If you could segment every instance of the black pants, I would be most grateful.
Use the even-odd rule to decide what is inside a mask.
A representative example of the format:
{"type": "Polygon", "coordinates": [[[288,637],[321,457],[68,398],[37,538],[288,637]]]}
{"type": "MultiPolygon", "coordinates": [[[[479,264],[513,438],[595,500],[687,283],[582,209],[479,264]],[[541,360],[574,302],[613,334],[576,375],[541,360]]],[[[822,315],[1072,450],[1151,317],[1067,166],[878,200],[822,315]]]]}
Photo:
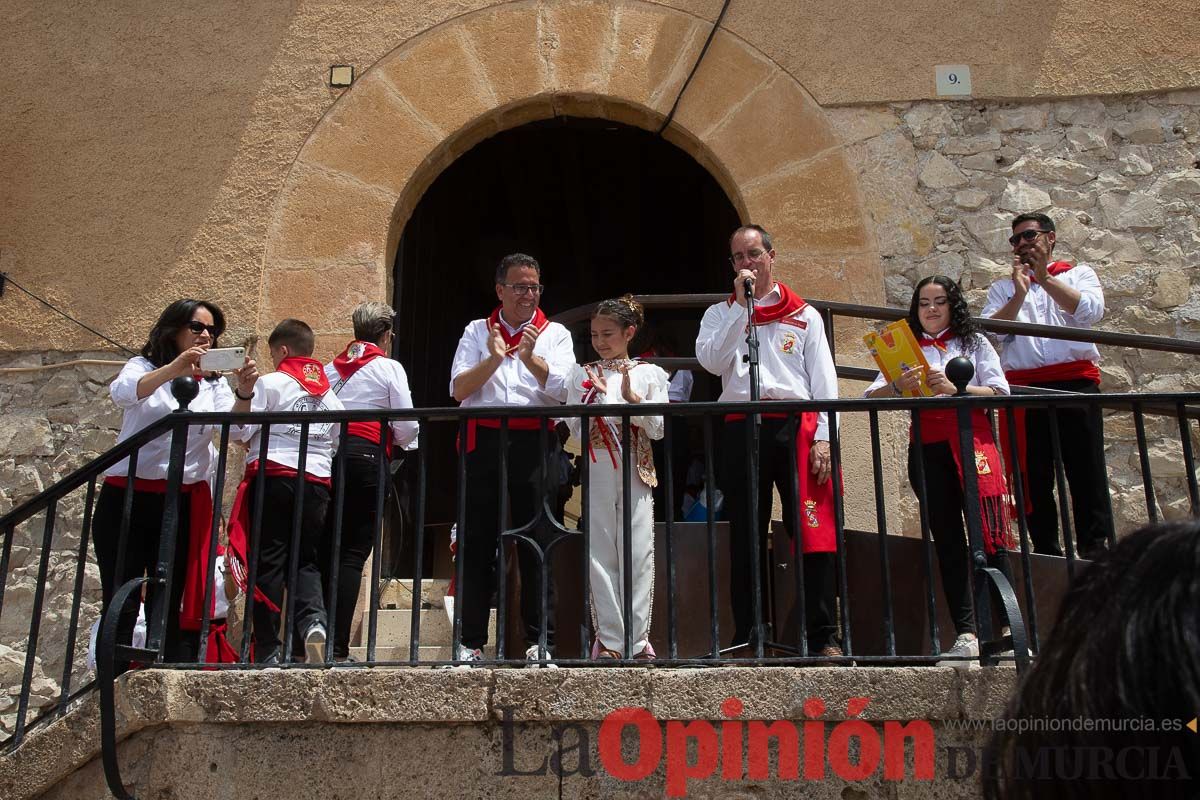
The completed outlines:
{"type": "MultiPolygon", "coordinates": [[[[346,459],[341,534],[336,570],[337,578],[336,614],[334,635],[334,656],[340,658],[348,656],[350,639],[365,562],[372,552],[378,523],[376,518],[379,484],[379,444],[356,436],[349,436],[342,444],[346,459]]],[[[332,600],[332,586],[335,569],[333,558],[333,510],[331,507],[323,544],[320,565],[324,595],[327,609],[332,600]]],[[[390,473],[386,470],[383,488],[385,504],[391,489],[390,473]]]]}
{"type": "MultiPolygon", "coordinates": [[[[95,508],[92,527],[93,544],[101,576],[102,592],[102,610],[106,611],[114,595],[123,583],[143,575],[154,576],[157,565],[166,494],[134,490],[124,561],[117,563],[125,488],[102,484],[95,508]]],[[[171,588],[167,609],[164,657],[167,662],[191,662],[197,659],[199,634],[181,634],[179,616],[186,576],[189,533],[190,498],[181,492],[171,588]]],[[[138,604],[131,601],[121,613],[117,643],[130,644],[138,612],[138,604]]],[[[152,605],[155,586],[149,583],[145,602],[148,612],[152,605]]],[[[117,661],[117,672],[128,670],[128,662],[117,661]]]]}
{"type": "MultiPolygon", "coordinates": [[[[1102,416],[1099,407],[1085,408],[1058,408],[1057,413],[1061,454],[1071,498],[1077,554],[1087,554],[1105,546],[1112,523],[1109,507],[1107,474],[1104,465],[1102,416]]],[[[1027,484],[1032,511],[1026,518],[1035,552],[1042,554],[1063,555],[1059,540],[1059,514],[1055,499],[1056,476],[1054,466],[1049,409],[1029,409],[1026,414],[1027,484]]],[[[1092,394],[1099,393],[1099,388],[1089,380],[1069,381],[1035,384],[1039,387],[1092,394]]]]}
{"type": "MultiPolygon", "coordinates": [[[[320,571],[318,566],[329,503],[328,487],[308,481],[304,481],[302,516],[298,534],[299,544],[295,586],[290,586],[290,558],[296,479],[291,477],[266,477],[257,569],[257,585],[280,611],[272,611],[266,603],[256,602],[254,606],[253,633],[256,660],[264,661],[279,650],[279,631],[285,588],[294,596],[293,642],[297,642],[314,623],[326,624],[320,571]]],[[[253,497],[260,476],[256,476],[248,486],[249,497],[253,497]]]]}
{"type": "MultiPolygon", "coordinates": [[[[961,479],[949,443],[939,442],[920,446],[923,458],[927,516],[937,555],[943,590],[957,634],[976,633],[970,569],[971,560],[964,522],[963,495],[961,479]]],[[[1006,550],[999,550],[987,558],[988,566],[1000,570],[1010,582],[1014,580],[1006,550]]],[[[908,472],[911,485],[917,486],[915,468],[916,448],[910,444],[908,459],[908,472]]]]}
{"type": "MultiPolygon", "coordinates": [[[[466,532],[462,534],[465,546],[462,597],[462,644],[470,648],[482,648],[488,641],[487,629],[491,599],[496,585],[497,554],[500,540],[499,516],[500,502],[499,440],[501,431],[480,426],[477,430],[476,448],[466,456],[467,486],[466,532]]],[[[546,432],[544,450],[540,431],[510,430],[507,434],[507,491],[512,529],[520,529],[540,514],[542,519],[525,535],[534,539],[542,549],[557,535],[545,512],[546,507],[553,509],[557,506],[559,476],[558,453],[561,447],[553,430],[546,432]]],[[[541,611],[541,562],[531,546],[520,541],[517,548],[521,582],[521,609],[527,643],[534,644],[539,640],[541,611]]],[[[546,560],[547,590],[546,630],[548,647],[553,647],[555,631],[555,589],[550,560],[546,560]]]]}
{"type": "MultiPolygon", "coordinates": [[[[721,439],[721,475],[719,484],[724,494],[726,514],[730,524],[730,595],[735,624],[733,645],[750,641],[753,624],[753,596],[751,548],[751,534],[759,539],[759,571],[764,609],[762,619],[767,620],[768,590],[766,579],[770,567],[766,541],[772,509],[772,485],[779,489],[784,523],[789,526],[794,517],[793,488],[795,477],[791,465],[792,440],[789,434],[798,422],[794,416],[787,419],[763,419],[760,433],[758,519],[752,534],[749,513],[747,446],[748,424],[745,419],[726,422],[721,439]]],[[[837,641],[836,610],[836,559],[834,553],[805,553],[804,560],[806,620],[809,651],[815,653],[837,641]]],[[[808,465],[798,464],[798,469],[807,469],[808,465]]]]}

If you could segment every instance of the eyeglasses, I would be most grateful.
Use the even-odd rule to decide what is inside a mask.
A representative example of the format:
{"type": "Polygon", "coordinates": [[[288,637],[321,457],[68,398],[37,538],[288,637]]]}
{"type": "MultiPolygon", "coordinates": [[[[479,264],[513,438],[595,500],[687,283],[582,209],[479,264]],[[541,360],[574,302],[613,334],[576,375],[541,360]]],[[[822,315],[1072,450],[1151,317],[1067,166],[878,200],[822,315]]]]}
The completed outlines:
{"type": "Polygon", "coordinates": [[[196,320],[192,320],[185,325],[192,333],[198,335],[207,330],[211,338],[216,339],[220,332],[215,325],[206,325],[196,320]]]}
{"type": "Polygon", "coordinates": [[[1028,229],[1018,234],[1014,234],[1007,239],[1011,247],[1015,247],[1021,242],[1031,242],[1039,235],[1045,233],[1051,233],[1051,231],[1036,229],[1028,229]]]}
{"type": "Polygon", "coordinates": [[[508,284],[506,283],[501,285],[510,289],[517,295],[522,296],[530,294],[539,295],[542,293],[545,287],[540,284],[508,284]]]}
{"type": "Polygon", "coordinates": [[[731,255],[729,260],[735,265],[751,261],[757,261],[768,251],[755,248],[744,253],[740,252],[731,255]]]}

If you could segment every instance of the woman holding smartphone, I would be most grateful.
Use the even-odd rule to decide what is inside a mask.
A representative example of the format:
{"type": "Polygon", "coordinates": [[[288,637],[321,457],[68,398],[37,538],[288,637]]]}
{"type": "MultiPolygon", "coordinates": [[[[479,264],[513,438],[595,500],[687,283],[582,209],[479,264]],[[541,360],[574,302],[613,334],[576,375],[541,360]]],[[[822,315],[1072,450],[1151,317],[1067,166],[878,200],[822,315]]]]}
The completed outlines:
{"type": "MultiPolygon", "coordinates": [[[[983,409],[972,411],[973,453],[961,453],[956,409],[920,410],[920,442],[910,442],[908,463],[910,482],[915,488],[915,462],[919,452],[923,460],[926,512],[937,553],[943,588],[956,631],[956,640],[939,666],[968,667],[979,652],[971,592],[970,561],[964,526],[963,469],[976,469],[981,520],[987,563],[1013,580],[1007,557],[1010,537],[1005,481],[991,428],[983,409]]],[[[907,320],[930,367],[912,367],[891,383],[881,373],[865,393],[866,398],[897,397],[920,388],[922,373],[935,396],[955,395],[957,391],[944,372],[949,360],[960,356],[971,360],[975,372],[966,390],[967,394],[989,396],[1009,393],[1009,386],[995,350],[971,315],[958,283],[949,277],[937,275],[923,278],[914,289],[907,320]]]]}
{"type": "MultiPolygon", "coordinates": [[[[139,355],[129,360],[109,387],[112,400],[123,412],[119,443],[179,408],[170,388],[173,378],[193,375],[197,380],[200,392],[188,407],[195,412],[228,411],[233,407],[235,393],[220,375],[201,373],[201,357],[216,344],[226,325],[221,308],[208,301],[181,298],[170,305],[161,314],[139,355]]],[[[153,575],[158,557],[172,435],[167,432],[137,450],[136,475],[129,476],[129,458],[107,469],[94,514],[93,542],[101,575],[103,612],[122,583],[144,575],[153,575]],[[125,545],[121,548],[122,520],[126,488],[131,477],[134,481],[132,506],[125,545]]],[[[212,519],[211,479],[216,460],[212,426],[191,426],[188,431],[179,508],[179,518],[165,642],[165,661],[174,662],[195,661],[198,655],[198,636],[184,636],[184,632],[199,632],[202,617],[206,567],[212,563],[207,551],[212,519]]],[[[238,392],[249,395],[242,387],[252,387],[257,376],[254,362],[244,357],[242,367],[233,373],[238,392]]],[[[122,612],[117,641],[130,642],[137,613],[137,604],[131,604],[122,612]]],[[[149,586],[147,606],[155,587],[149,586]]],[[[128,666],[119,662],[118,672],[128,666]]]]}

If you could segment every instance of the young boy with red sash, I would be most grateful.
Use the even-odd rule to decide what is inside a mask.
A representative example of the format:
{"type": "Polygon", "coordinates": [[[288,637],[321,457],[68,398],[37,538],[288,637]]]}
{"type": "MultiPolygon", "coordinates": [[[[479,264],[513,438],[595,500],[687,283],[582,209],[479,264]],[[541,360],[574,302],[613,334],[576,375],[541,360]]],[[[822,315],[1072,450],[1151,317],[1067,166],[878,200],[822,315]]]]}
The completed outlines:
{"type": "MultiPolygon", "coordinates": [[[[548,321],[539,307],[542,290],[540,264],[530,256],[518,253],[504,257],[495,274],[495,288],[500,304],[489,317],[469,322],[459,343],[451,367],[450,394],[464,407],[495,407],[501,416],[505,407],[556,406],[566,399],[568,375],[575,362],[572,338],[564,326],[548,321]]],[[[498,522],[500,503],[500,418],[473,419],[460,446],[466,456],[467,486],[466,531],[459,531],[465,554],[463,585],[455,589],[462,608],[462,636],[455,660],[468,662],[480,660],[489,635],[487,629],[500,533],[498,522]]],[[[552,419],[510,418],[507,435],[507,484],[511,526],[521,528],[542,513],[547,499],[553,509],[558,492],[560,447],[552,419]],[[548,424],[545,435],[539,429],[540,423],[548,424]]],[[[540,651],[541,615],[541,563],[528,544],[517,545],[521,577],[521,607],[529,661],[542,661],[551,654],[540,651]]],[[[547,586],[546,642],[551,651],[554,643],[554,584],[551,576],[547,586]]],[[[549,520],[543,519],[529,534],[544,544],[554,533],[549,520]]]]}
{"type": "MultiPolygon", "coordinates": [[[[770,517],[772,483],[778,488],[783,506],[783,520],[788,526],[798,513],[801,530],[797,534],[803,551],[808,647],[810,653],[833,657],[842,656],[836,626],[836,528],[827,413],[778,414],[764,411],[760,431],[758,520],[750,521],[745,415],[729,415],[722,436],[722,469],[718,482],[724,494],[730,523],[731,593],[735,624],[732,645],[754,644],[751,569],[759,568],[764,599],[767,603],[765,538],[770,517]],[[760,565],[751,565],[750,536],[760,536],[760,565]],[[798,474],[791,469],[790,428],[798,425],[795,440],[798,474]],[[793,482],[798,483],[799,510],[792,510],[793,482]]],[[[732,297],[705,310],[696,344],[696,356],[703,368],[722,377],[721,403],[751,400],[749,366],[745,361],[747,313],[743,292],[744,280],[752,281],[756,305],[753,319],[760,343],[760,398],[765,401],[790,400],[836,399],[838,392],[835,368],[819,314],[787,286],[771,279],[775,255],[769,234],[757,224],[738,228],[731,238],[731,261],[735,274],[732,297]]],[[[777,639],[793,632],[778,630],[777,639]]]]}
{"type": "MultiPolygon", "coordinates": [[[[996,281],[989,289],[982,316],[998,319],[1089,329],[1104,316],[1104,293],[1095,271],[1088,265],[1051,260],[1056,237],[1054,221],[1042,213],[1020,214],[1012,221],[1013,277],[996,281]]],[[[1099,407],[1057,408],[1061,455],[1070,491],[1079,554],[1105,547],[1112,524],[1103,451],[1103,426],[1099,407]]],[[[1001,360],[1010,384],[1090,394],[1099,393],[1099,352],[1094,344],[1042,337],[1010,335],[1003,337],[1001,360]]],[[[1021,464],[1029,530],[1036,553],[1061,555],[1058,514],[1054,493],[1055,479],[1049,410],[1028,408],[1013,415],[1017,428],[1018,454],[1006,454],[1010,469],[1014,458],[1021,464]]],[[[1007,450],[1009,443],[1006,429],[1001,429],[1001,445],[1007,450]]]]}
{"type": "MultiPolygon", "coordinates": [[[[332,459],[338,443],[339,425],[317,421],[308,426],[302,497],[296,497],[302,427],[300,423],[270,425],[266,463],[260,463],[261,425],[237,426],[231,430],[231,437],[249,443],[245,476],[237,490],[230,521],[230,549],[248,576],[251,561],[252,515],[257,480],[265,481],[263,506],[259,532],[253,625],[254,660],[265,664],[284,660],[278,636],[285,587],[294,596],[295,615],[290,627],[301,637],[309,663],[323,660],[327,626],[319,563],[330,493],[332,459]],[[288,586],[293,537],[298,537],[298,558],[295,586],[288,586]],[[300,530],[291,530],[295,504],[301,503],[300,530]]],[[[300,320],[288,319],[278,324],[268,339],[270,353],[276,372],[258,378],[249,397],[237,390],[234,411],[289,412],[343,410],[343,406],[331,389],[322,364],[311,357],[316,343],[311,328],[300,320]]]]}

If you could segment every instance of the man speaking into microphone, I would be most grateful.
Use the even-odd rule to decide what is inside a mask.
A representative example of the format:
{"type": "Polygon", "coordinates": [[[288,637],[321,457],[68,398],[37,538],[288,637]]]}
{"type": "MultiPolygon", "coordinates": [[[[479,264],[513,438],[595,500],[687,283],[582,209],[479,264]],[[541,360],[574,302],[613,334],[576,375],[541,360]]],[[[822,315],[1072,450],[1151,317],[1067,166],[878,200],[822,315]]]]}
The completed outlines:
{"type": "Polygon", "coordinates": [[[772,510],[772,486],[779,488],[785,526],[798,517],[801,531],[789,531],[803,546],[808,652],[829,657],[844,655],[838,644],[836,620],[836,535],[829,441],[829,421],[826,412],[771,413],[769,401],[835,399],[838,393],[835,368],[819,313],[788,287],[772,278],[776,254],[768,231],[754,224],[737,228],[730,239],[730,261],[734,274],[731,297],[706,309],[696,344],[696,356],[703,368],[722,378],[721,403],[752,400],[746,294],[753,294],[755,305],[752,321],[759,338],[759,396],[763,401],[757,472],[758,520],[751,520],[750,471],[746,443],[752,419],[739,413],[727,416],[721,440],[722,456],[719,479],[730,521],[731,596],[735,627],[731,645],[753,645],[762,633],[754,631],[752,568],[758,570],[764,603],[767,599],[765,539],[772,510]],[[798,475],[791,469],[791,432],[794,428],[798,475]],[[759,564],[752,564],[751,536],[759,537],[759,564]],[[800,508],[792,509],[794,481],[800,508]]]}

